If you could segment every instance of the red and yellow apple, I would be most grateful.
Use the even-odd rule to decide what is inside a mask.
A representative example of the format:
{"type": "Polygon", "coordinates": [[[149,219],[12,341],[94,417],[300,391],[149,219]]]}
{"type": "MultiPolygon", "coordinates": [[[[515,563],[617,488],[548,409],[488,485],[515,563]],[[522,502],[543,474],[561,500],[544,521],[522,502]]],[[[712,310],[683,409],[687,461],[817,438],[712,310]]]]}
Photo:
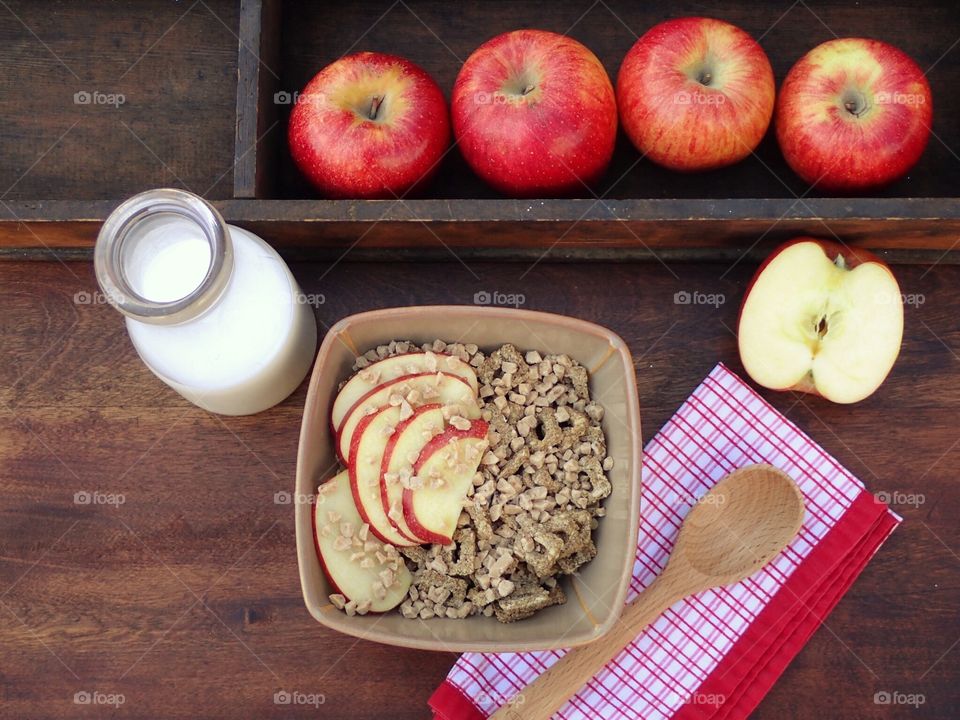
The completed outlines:
{"type": "Polygon", "coordinates": [[[787,163],[806,182],[826,191],[853,192],[885,185],[904,175],[919,159],[928,141],[932,119],[932,96],[924,74],[914,61],[899,49],[875,39],[845,38],[828,41],[816,47],[799,60],[788,73],[780,92],[775,121],[778,140],[787,163]]]}
{"type": "Polygon", "coordinates": [[[541,30],[519,30],[497,36],[480,46],[465,62],[455,82],[452,100],[453,131],[465,160],[482,179],[506,195],[518,197],[554,196],[582,192],[601,177],[611,160],[616,136],[617,112],[613,87],[603,65],[589,49],[569,37],[541,30]]]}
{"type": "Polygon", "coordinates": [[[454,356],[427,351],[407,353],[388,357],[368,365],[352,376],[339,391],[332,406],[331,415],[331,426],[335,432],[340,429],[345,417],[375,391],[386,383],[408,375],[439,372],[460,377],[466,381],[475,393],[479,386],[475,370],[462,360],[454,356]]]}
{"type": "Polygon", "coordinates": [[[383,612],[397,606],[403,601],[412,582],[412,576],[403,561],[379,542],[362,536],[362,521],[354,504],[347,472],[342,472],[322,485],[316,497],[313,521],[315,546],[321,566],[334,591],[359,604],[369,603],[369,612],[383,612]],[[349,537],[343,535],[344,528],[349,530],[349,537]],[[383,583],[385,577],[391,581],[388,586],[383,583]],[[357,555],[362,555],[365,561],[358,561],[357,555]]]}
{"type": "Polygon", "coordinates": [[[800,237],[777,248],[759,269],[749,286],[740,311],[738,339],[741,360],[749,376],[763,387],[812,393],[838,403],[854,403],[867,397],[881,385],[895,362],[902,342],[903,312],[901,290],[888,265],[871,253],[829,241],[800,237]]]}
{"type": "Polygon", "coordinates": [[[702,171],[733,164],[750,155],[765,135],[773,113],[775,93],[774,76],[769,60],[760,45],[747,33],[734,25],[712,18],[688,17],[666,21],[652,28],[637,41],[625,57],[617,79],[617,96],[621,122],[627,135],[640,152],[657,164],[677,171],[702,171]]]}
{"type": "Polygon", "coordinates": [[[424,401],[458,406],[464,417],[475,418],[480,416],[480,409],[476,391],[461,377],[454,374],[425,372],[401,376],[392,380],[382,381],[379,386],[371,390],[359,400],[355,404],[343,419],[341,426],[336,433],[338,454],[342,462],[346,464],[354,434],[364,417],[384,406],[415,393],[424,401]]]}
{"type": "Polygon", "coordinates": [[[428,441],[421,451],[413,468],[414,475],[424,481],[423,487],[416,489],[405,488],[402,493],[402,504],[404,520],[415,535],[431,543],[450,544],[466,498],[487,445],[488,422],[474,419],[466,430],[449,427],[428,441]]]}
{"type": "Polygon", "coordinates": [[[363,521],[370,525],[370,530],[380,541],[397,546],[408,546],[420,544],[416,538],[404,535],[390,521],[381,500],[380,483],[381,465],[389,439],[400,420],[400,407],[387,405],[363,418],[354,433],[347,462],[349,481],[356,508],[363,521]]]}
{"type": "Polygon", "coordinates": [[[445,425],[441,404],[434,403],[418,407],[412,415],[399,423],[389,438],[382,458],[380,490],[383,509],[389,520],[400,533],[424,543],[429,542],[429,538],[418,536],[407,524],[402,511],[402,499],[404,486],[400,479],[404,472],[408,479],[413,476],[413,468],[422,451],[435,436],[443,432],[445,425]]]}
{"type": "Polygon", "coordinates": [[[318,191],[331,198],[396,198],[414,192],[427,183],[437,168],[450,143],[450,124],[446,102],[438,85],[423,69],[406,59],[379,53],[363,52],[341,58],[319,72],[299,95],[290,117],[288,136],[291,154],[300,171],[318,191]]]}

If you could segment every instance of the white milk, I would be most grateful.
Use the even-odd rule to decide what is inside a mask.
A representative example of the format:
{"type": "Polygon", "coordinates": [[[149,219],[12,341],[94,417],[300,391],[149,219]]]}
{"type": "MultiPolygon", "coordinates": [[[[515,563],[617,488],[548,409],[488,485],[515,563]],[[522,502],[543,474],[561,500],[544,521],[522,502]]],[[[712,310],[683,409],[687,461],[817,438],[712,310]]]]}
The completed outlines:
{"type": "MultiPolygon", "coordinates": [[[[158,377],[193,403],[209,411],[227,415],[242,415],[258,412],[279,403],[297,388],[311,366],[316,350],[317,332],[314,314],[284,262],[272,248],[254,234],[234,226],[227,226],[233,244],[234,268],[220,299],[200,316],[177,324],[153,324],[126,317],[126,326],[138,354],[158,377]]],[[[197,224],[176,215],[160,215],[149,219],[138,243],[125,260],[125,272],[131,286],[146,300],[166,302],[186,297],[201,284],[210,263],[210,247],[197,224]]]]}

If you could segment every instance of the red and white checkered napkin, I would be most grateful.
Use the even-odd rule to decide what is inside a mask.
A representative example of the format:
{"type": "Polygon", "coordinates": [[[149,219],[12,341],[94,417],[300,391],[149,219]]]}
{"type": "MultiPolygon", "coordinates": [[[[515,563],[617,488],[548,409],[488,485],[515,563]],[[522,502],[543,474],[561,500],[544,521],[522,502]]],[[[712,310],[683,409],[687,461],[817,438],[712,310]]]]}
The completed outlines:
{"type": "MultiPolygon", "coordinates": [[[[628,601],[637,596],[663,569],[689,504],[731,470],[753,463],[769,463],[786,471],[798,484],[805,497],[807,513],[798,537],[768,566],[741,584],[697,595],[670,608],[570,699],[556,716],[560,718],[713,719],[746,718],[842,596],[900,520],[841,465],[721,364],[717,366],[645,449],[639,542],[628,601]]],[[[439,720],[483,720],[563,655],[564,650],[505,654],[463,654],[429,702],[439,720]]]]}

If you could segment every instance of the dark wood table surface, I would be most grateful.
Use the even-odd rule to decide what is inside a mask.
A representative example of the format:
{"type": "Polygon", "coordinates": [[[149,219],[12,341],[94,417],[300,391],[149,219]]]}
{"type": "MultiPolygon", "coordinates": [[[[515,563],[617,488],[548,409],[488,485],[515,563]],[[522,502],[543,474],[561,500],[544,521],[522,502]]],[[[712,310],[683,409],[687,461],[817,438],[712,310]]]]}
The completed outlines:
{"type": "MultiPolygon", "coordinates": [[[[90,263],[0,262],[0,716],[15,718],[107,717],[241,718],[245,717],[428,718],[427,699],[456,657],[380,646],[324,630],[307,615],[299,592],[292,506],[274,503],[275,492],[292,489],[304,386],[279,407],[250,418],[220,418],[194,408],[156,380],[138,359],[126,336],[120,315],[98,299],[90,263]],[[317,695],[318,707],[275,705],[274,693],[283,690],[317,695]],[[118,708],[75,704],[78,691],[123,697],[118,708]],[[83,503],[83,493],[96,493],[98,502],[83,503]]],[[[755,712],[755,718],[960,718],[960,545],[957,467],[960,456],[960,266],[901,266],[895,269],[909,298],[903,352],[889,380],[872,398],[850,408],[787,393],[762,393],[874,490],[890,493],[905,520],[755,712]],[[877,692],[922,695],[920,707],[877,705],[877,692]]],[[[718,360],[742,374],[733,333],[741,293],[754,268],[743,264],[645,264],[459,263],[384,263],[294,264],[293,269],[306,292],[324,294],[316,313],[322,327],[359,310],[409,304],[470,303],[481,290],[523,294],[524,307],[568,314],[604,324],[625,337],[635,356],[645,440],[652,436],[718,360]],[[674,304],[675,292],[723,293],[721,306],[674,304]]]]}

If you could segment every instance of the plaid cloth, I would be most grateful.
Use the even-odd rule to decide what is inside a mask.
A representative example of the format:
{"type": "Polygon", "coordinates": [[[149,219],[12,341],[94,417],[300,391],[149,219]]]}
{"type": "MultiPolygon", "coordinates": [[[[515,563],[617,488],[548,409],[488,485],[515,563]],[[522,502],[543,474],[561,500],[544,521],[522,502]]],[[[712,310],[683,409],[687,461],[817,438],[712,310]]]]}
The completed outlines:
{"type": "MultiPolygon", "coordinates": [[[[636,597],[664,569],[682,520],[691,505],[727,473],[751,463],[768,463],[784,470],[797,482],[805,498],[807,514],[798,536],[772,563],[742,583],[693,596],[665,612],[564,705],[556,716],[565,720],[608,718],[645,720],[745,718],[752,711],[901,520],[866,490],[861,482],[720,363],[645,448],[639,540],[628,601],[636,597]]],[[[429,701],[438,720],[483,720],[563,655],[561,650],[504,654],[464,653],[429,701]]]]}

